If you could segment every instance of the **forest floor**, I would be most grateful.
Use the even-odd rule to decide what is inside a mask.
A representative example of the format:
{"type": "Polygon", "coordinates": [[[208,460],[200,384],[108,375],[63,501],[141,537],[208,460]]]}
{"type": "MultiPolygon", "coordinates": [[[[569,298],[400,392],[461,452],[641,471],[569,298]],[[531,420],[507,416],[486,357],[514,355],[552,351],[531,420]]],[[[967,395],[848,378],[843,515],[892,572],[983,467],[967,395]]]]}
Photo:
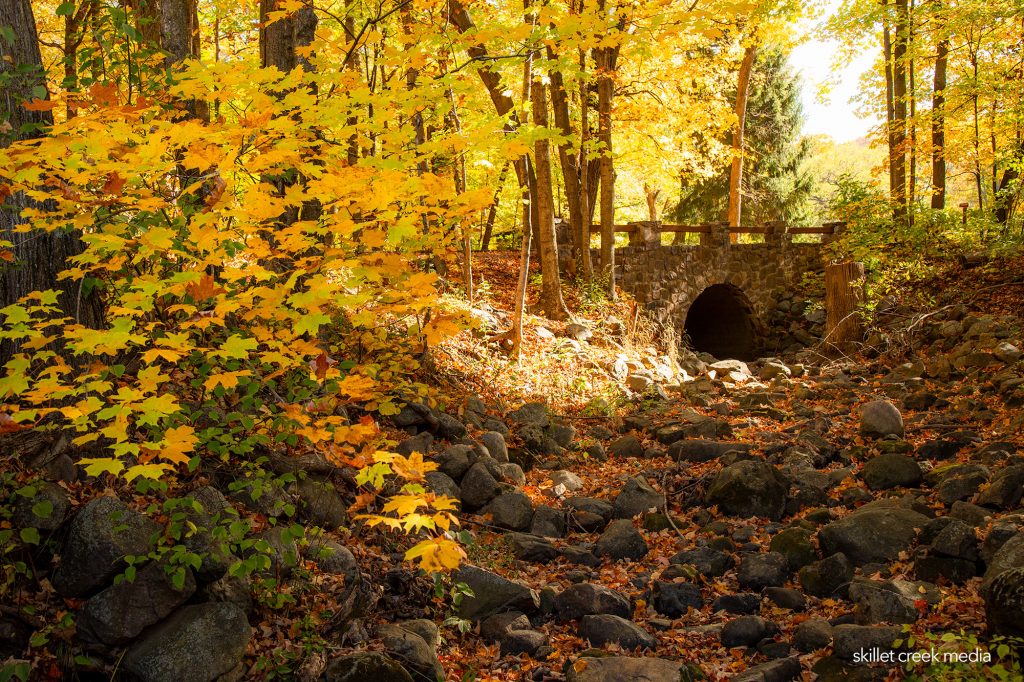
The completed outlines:
{"type": "MultiPolygon", "coordinates": [[[[905,624],[922,649],[950,633],[967,649],[990,634],[982,585],[986,573],[1024,559],[1024,517],[1020,513],[1024,466],[1024,367],[1020,353],[1024,315],[1024,256],[966,269],[952,262],[876,307],[864,348],[848,357],[831,358],[813,348],[782,358],[719,364],[673,349],[627,298],[612,304],[569,284],[565,295],[575,320],[557,323],[528,315],[522,359],[515,363],[489,336],[507,328],[519,254],[499,251],[475,257],[480,286],[472,312],[482,325],[436,347],[423,375],[444,410],[468,429],[460,438],[435,431],[426,448],[464,504],[463,527],[471,533],[467,562],[483,571],[462,570],[438,591],[401,558],[409,540],[351,522],[328,534],[349,549],[370,586],[366,615],[356,627],[331,616],[351,607],[349,578],[333,574],[307,555],[286,585],[253,587],[242,596],[254,631],[233,679],[349,679],[331,662],[359,650],[385,651],[423,680],[438,660],[447,680],[677,680],[896,679],[912,673],[928,679],[987,679],[1001,673],[995,667],[963,664],[905,672],[891,665],[859,666],[850,659],[857,650],[889,646],[905,624]],[[430,643],[427,660],[397,644],[387,624],[420,617],[441,625],[441,641],[430,643]],[[478,446],[493,429],[507,429],[508,456],[480,456],[478,446]],[[449,590],[463,583],[476,591],[452,601],[449,590]],[[869,419],[861,409],[877,400],[887,405],[869,419]],[[502,614],[510,609],[524,612],[518,621],[502,614]],[[483,503],[467,504],[484,487],[483,503]],[[528,516],[515,513],[526,496],[528,516]]],[[[28,647],[24,655],[37,679],[114,679],[122,675],[116,647],[82,652],[70,617],[93,601],[59,596],[46,578],[20,593],[18,618],[6,610],[0,623],[28,647]]],[[[99,494],[119,494],[135,510],[157,509],[162,496],[90,480],[62,484],[77,509],[99,494]]],[[[271,532],[273,514],[229,493],[253,532],[271,532]]],[[[328,477],[348,505],[356,493],[349,474],[328,477]]],[[[395,443],[412,443],[411,432],[428,430],[414,424],[388,430],[395,443]]],[[[187,487],[231,478],[230,471],[209,471],[187,487]]],[[[206,585],[192,601],[231,599],[206,585]]]]}

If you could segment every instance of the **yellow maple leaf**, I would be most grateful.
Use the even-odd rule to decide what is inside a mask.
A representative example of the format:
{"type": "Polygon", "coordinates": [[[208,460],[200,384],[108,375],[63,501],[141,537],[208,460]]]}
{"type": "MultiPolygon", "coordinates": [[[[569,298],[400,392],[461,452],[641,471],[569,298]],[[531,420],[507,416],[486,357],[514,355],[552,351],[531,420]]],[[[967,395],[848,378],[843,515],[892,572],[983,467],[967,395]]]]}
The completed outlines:
{"type": "Polygon", "coordinates": [[[418,559],[422,569],[428,573],[439,572],[446,572],[457,568],[466,555],[461,546],[454,541],[443,538],[433,538],[421,542],[408,550],[405,555],[406,560],[418,559]]]}

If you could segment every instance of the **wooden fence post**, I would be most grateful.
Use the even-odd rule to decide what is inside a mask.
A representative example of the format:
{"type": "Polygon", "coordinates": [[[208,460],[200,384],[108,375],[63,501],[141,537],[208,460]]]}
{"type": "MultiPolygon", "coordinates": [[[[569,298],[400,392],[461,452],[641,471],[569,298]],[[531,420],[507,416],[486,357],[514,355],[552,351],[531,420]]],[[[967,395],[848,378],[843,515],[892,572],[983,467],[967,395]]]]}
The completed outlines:
{"type": "Polygon", "coordinates": [[[825,287],[826,331],[824,341],[826,345],[845,351],[862,338],[862,329],[858,308],[864,297],[864,278],[865,272],[863,263],[850,261],[826,265],[825,270],[825,287]]]}

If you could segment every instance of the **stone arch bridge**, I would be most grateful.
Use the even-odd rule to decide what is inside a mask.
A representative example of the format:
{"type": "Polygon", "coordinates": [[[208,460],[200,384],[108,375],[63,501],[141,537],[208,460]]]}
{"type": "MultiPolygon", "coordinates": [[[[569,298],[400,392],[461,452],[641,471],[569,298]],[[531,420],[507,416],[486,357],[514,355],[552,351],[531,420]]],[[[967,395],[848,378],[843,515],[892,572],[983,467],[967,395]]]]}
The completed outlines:
{"type": "Polygon", "coordinates": [[[697,226],[666,225],[656,222],[638,222],[616,228],[630,235],[629,245],[615,250],[616,278],[621,287],[632,294],[657,322],[670,323],[678,334],[686,334],[692,348],[723,358],[752,359],[759,355],[773,332],[768,323],[779,299],[796,287],[806,273],[823,271],[825,264],[823,247],[845,227],[841,222],[810,228],[787,228],[779,224],[756,228],[729,228],[726,223],[697,226]],[[701,242],[691,245],[663,245],[661,235],[666,232],[698,233],[701,242]],[[754,243],[730,243],[730,233],[763,234],[763,241],[754,243]],[[798,234],[821,235],[810,243],[794,242],[793,237],[798,234]]]}

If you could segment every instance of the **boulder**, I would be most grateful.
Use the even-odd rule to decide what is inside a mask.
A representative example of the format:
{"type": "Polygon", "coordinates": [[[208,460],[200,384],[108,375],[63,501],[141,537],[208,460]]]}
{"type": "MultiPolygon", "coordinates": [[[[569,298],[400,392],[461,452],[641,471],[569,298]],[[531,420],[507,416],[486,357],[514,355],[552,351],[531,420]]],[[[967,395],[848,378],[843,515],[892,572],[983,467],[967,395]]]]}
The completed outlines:
{"type": "Polygon", "coordinates": [[[530,529],[531,534],[545,537],[556,538],[564,537],[566,532],[566,516],[564,511],[545,505],[538,505],[534,512],[530,529]]]}
{"type": "Polygon", "coordinates": [[[709,488],[705,501],[710,505],[716,505],[726,514],[744,517],[766,517],[776,521],[781,518],[785,509],[788,483],[777,468],[761,460],[748,460],[737,462],[728,466],[721,471],[709,488]]]}
{"type": "Polygon", "coordinates": [[[741,559],[737,572],[739,586],[758,590],[771,586],[781,586],[785,584],[790,572],[787,560],[785,556],[776,552],[749,554],[741,559]]]}
{"type": "Polygon", "coordinates": [[[500,463],[509,462],[507,445],[504,437],[499,431],[487,431],[479,437],[480,443],[486,447],[490,456],[500,463]]]}
{"type": "Polygon", "coordinates": [[[572,472],[564,470],[559,470],[551,473],[550,478],[556,490],[560,489],[562,493],[567,492],[576,492],[580,490],[584,487],[583,481],[579,476],[572,472]]]}
{"type": "Polygon", "coordinates": [[[379,631],[382,642],[389,656],[400,663],[414,679],[423,682],[433,682],[444,677],[444,671],[437,658],[436,653],[422,636],[413,630],[397,625],[384,625],[379,631]]]}
{"type": "Polygon", "coordinates": [[[765,588],[764,592],[764,596],[778,607],[796,612],[803,612],[806,608],[806,597],[802,591],[796,589],[773,586],[765,588]]]}
{"type": "Polygon", "coordinates": [[[235,669],[241,662],[252,633],[244,612],[235,604],[222,602],[201,604],[183,607],[167,619],[146,631],[128,650],[124,659],[125,669],[141,682],[178,682],[185,680],[200,682],[211,682],[235,669]]]}
{"type": "Polygon", "coordinates": [[[722,645],[729,648],[748,646],[753,646],[765,638],[774,637],[779,631],[778,626],[774,623],[757,616],[750,615],[748,616],[741,616],[728,622],[724,625],[720,634],[722,645]]]}
{"type": "Polygon", "coordinates": [[[84,506],[71,522],[61,553],[61,560],[50,580],[58,594],[69,597],[84,597],[96,592],[125,568],[123,557],[127,555],[145,555],[150,551],[151,541],[161,530],[159,524],[129,508],[117,498],[103,497],[93,500],[84,506]]]}
{"type": "Polygon", "coordinates": [[[609,614],[585,615],[580,622],[579,635],[583,640],[589,640],[591,646],[602,647],[611,642],[626,650],[641,648],[655,649],[657,645],[656,638],[632,622],[618,616],[609,614]]]}
{"type": "Polygon", "coordinates": [[[984,593],[987,623],[990,633],[1015,638],[1024,638],[1024,566],[1019,566],[1001,572],[990,581],[984,593]]]}
{"type": "Polygon", "coordinates": [[[862,476],[868,487],[874,490],[882,490],[901,486],[906,487],[914,487],[922,482],[922,472],[918,462],[903,454],[891,453],[878,455],[867,462],[862,469],[862,476]]]}
{"type": "MultiPolygon", "coordinates": [[[[519,531],[528,529],[532,520],[533,514],[532,502],[526,494],[518,490],[512,490],[504,492],[491,500],[488,504],[481,509],[479,513],[491,516],[492,523],[500,527],[519,531]]],[[[462,488],[465,492],[465,483],[462,488]]]]}
{"type": "Polygon", "coordinates": [[[1019,464],[1004,468],[995,474],[987,487],[978,495],[977,504],[982,506],[1005,510],[1009,510],[1018,507],[1024,494],[1024,466],[1019,464]]]}
{"type": "Polygon", "coordinates": [[[644,479],[640,477],[635,477],[630,479],[616,497],[613,504],[613,514],[615,518],[624,519],[629,519],[652,509],[659,509],[665,506],[665,496],[657,491],[644,479]]]}
{"type": "Polygon", "coordinates": [[[643,537],[629,519],[619,519],[609,523],[597,542],[594,552],[599,556],[607,556],[613,560],[629,559],[634,560],[644,557],[648,552],[648,547],[643,537]]]}
{"type": "Polygon", "coordinates": [[[873,626],[849,624],[844,624],[833,627],[833,645],[834,655],[844,660],[851,661],[857,653],[870,651],[876,649],[883,651],[895,651],[893,644],[897,639],[903,638],[901,627],[893,626],[873,626]]]}
{"type": "Polygon", "coordinates": [[[800,678],[802,671],[800,659],[794,656],[776,659],[752,667],[730,678],[731,682],[787,682],[800,678]]]}
{"type": "Polygon", "coordinates": [[[620,437],[614,441],[608,446],[607,451],[609,455],[621,458],[632,457],[636,458],[644,456],[644,448],[642,442],[635,436],[631,434],[627,434],[620,437]]]}
{"type": "Polygon", "coordinates": [[[556,613],[560,621],[576,620],[588,615],[610,614],[619,616],[623,618],[629,618],[632,612],[629,600],[619,592],[603,586],[589,583],[582,583],[571,586],[557,595],[554,604],[556,613]]]}
{"type": "Polygon", "coordinates": [[[887,563],[896,560],[900,553],[909,550],[919,530],[928,522],[928,518],[910,509],[891,507],[863,509],[822,527],[818,532],[819,545],[826,556],[839,552],[843,553],[857,565],[869,563],[887,563]]]}
{"type": "Polygon", "coordinates": [[[506,536],[513,554],[519,560],[537,563],[548,563],[559,556],[559,550],[548,540],[539,536],[522,533],[511,533],[506,536]]]}
{"type": "Polygon", "coordinates": [[[395,660],[379,652],[359,652],[331,659],[320,678],[320,682],[367,682],[371,680],[375,682],[413,682],[412,676],[395,660]]]}
{"type": "Polygon", "coordinates": [[[682,662],[650,657],[641,658],[620,656],[608,657],[581,657],[569,666],[566,676],[567,682],[622,682],[628,680],[639,682],[681,682],[687,678],[682,677],[683,666],[682,662]]]}
{"type": "Polygon", "coordinates": [[[678,440],[671,442],[668,451],[669,456],[675,460],[700,463],[717,459],[729,452],[739,452],[748,453],[752,448],[752,444],[744,443],[698,439],[678,440]]]}
{"type": "Polygon", "coordinates": [[[712,603],[712,612],[717,613],[721,611],[732,614],[743,615],[749,615],[759,613],[761,600],[758,594],[748,592],[721,596],[712,603]]]}
{"type": "Polygon", "coordinates": [[[461,493],[461,501],[465,509],[469,511],[475,511],[484,506],[499,494],[500,490],[499,483],[483,462],[477,462],[468,469],[461,481],[460,487],[461,493]]]}
{"type": "Polygon", "coordinates": [[[732,568],[734,564],[732,557],[721,551],[707,547],[699,547],[694,549],[681,551],[669,558],[670,564],[694,566],[701,575],[707,578],[719,577],[732,568]]]}
{"type": "Polygon", "coordinates": [[[22,491],[14,498],[14,512],[13,521],[16,528],[35,528],[44,532],[51,532],[57,530],[62,525],[70,507],[68,496],[63,487],[51,482],[42,482],[22,491]]]}
{"type": "Polygon", "coordinates": [[[801,622],[794,631],[794,645],[799,651],[807,653],[830,646],[832,642],[833,632],[833,627],[827,620],[816,618],[801,622]]]}
{"type": "Polygon", "coordinates": [[[450,497],[459,500],[461,497],[461,490],[455,481],[448,475],[440,471],[432,471],[425,474],[427,488],[436,494],[450,497]]]}
{"type": "Polygon", "coordinates": [[[852,580],[855,568],[844,553],[835,553],[820,561],[808,565],[800,569],[798,575],[799,581],[804,591],[809,595],[822,598],[831,598],[845,593],[847,584],[852,580]]]}
{"type": "Polygon", "coordinates": [[[176,569],[182,572],[179,587],[165,565],[154,560],[138,571],[131,582],[126,580],[105,589],[87,600],[80,611],[77,623],[78,631],[85,641],[113,646],[120,646],[135,638],[146,628],[160,621],[188,599],[196,591],[196,583],[191,570],[183,567],[176,569]]]}
{"type": "Polygon", "coordinates": [[[697,585],[690,583],[681,583],[661,581],[655,581],[652,586],[652,605],[656,612],[670,618],[678,618],[684,616],[690,608],[701,609],[704,604],[700,589],[697,585]]]}
{"type": "Polygon", "coordinates": [[[499,575],[471,565],[465,565],[456,572],[454,579],[456,583],[464,583],[473,591],[473,596],[464,596],[457,608],[459,616],[467,620],[478,621],[495,614],[510,611],[520,611],[527,614],[535,613],[539,607],[539,598],[536,592],[528,587],[511,581],[499,575]]]}
{"type": "Polygon", "coordinates": [[[549,638],[544,633],[530,629],[510,630],[503,635],[500,642],[500,656],[513,656],[523,654],[535,656],[542,647],[548,646],[549,638]]]}
{"type": "Polygon", "coordinates": [[[881,623],[907,624],[916,622],[924,609],[919,609],[918,604],[938,603],[938,593],[934,586],[902,580],[878,581],[862,578],[855,578],[849,588],[850,599],[856,604],[855,617],[857,623],[862,625],[881,623]]]}
{"type": "Polygon", "coordinates": [[[882,438],[892,435],[902,437],[905,431],[902,416],[897,408],[891,402],[883,400],[876,400],[865,404],[861,408],[860,435],[870,438],[882,438]]]}
{"type": "Polygon", "coordinates": [[[310,523],[328,530],[334,530],[346,524],[347,520],[347,506],[335,488],[330,482],[316,479],[311,477],[305,477],[295,483],[295,492],[298,498],[300,517],[310,523]]]}
{"type": "Polygon", "coordinates": [[[480,625],[480,635],[487,642],[499,642],[509,630],[528,630],[531,626],[529,619],[525,614],[513,611],[494,615],[482,621],[480,625]]]}
{"type": "Polygon", "coordinates": [[[769,547],[771,551],[779,553],[786,557],[787,563],[790,571],[795,571],[817,560],[817,553],[811,541],[814,532],[804,528],[795,527],[782,530],[772,538],[769,547]]]}

